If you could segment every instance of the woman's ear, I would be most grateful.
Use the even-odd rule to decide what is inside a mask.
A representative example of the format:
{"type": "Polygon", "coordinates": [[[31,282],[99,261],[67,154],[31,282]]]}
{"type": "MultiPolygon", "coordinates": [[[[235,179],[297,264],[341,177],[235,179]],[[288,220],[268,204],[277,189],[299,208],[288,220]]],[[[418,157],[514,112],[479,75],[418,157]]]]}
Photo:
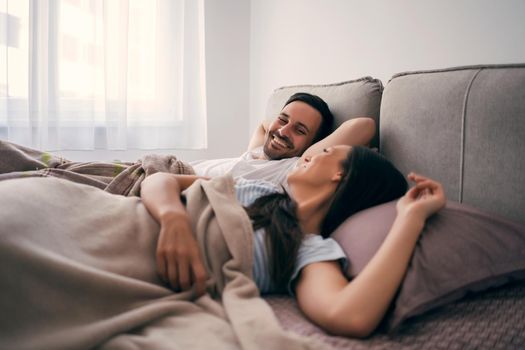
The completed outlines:
{"type": "Polygon", "coordinates": [[[343,176],[343,172],[339,171],[333,175],[332,180],[332,181],[336,182],[340,182],[342,180],[343,176]]]}

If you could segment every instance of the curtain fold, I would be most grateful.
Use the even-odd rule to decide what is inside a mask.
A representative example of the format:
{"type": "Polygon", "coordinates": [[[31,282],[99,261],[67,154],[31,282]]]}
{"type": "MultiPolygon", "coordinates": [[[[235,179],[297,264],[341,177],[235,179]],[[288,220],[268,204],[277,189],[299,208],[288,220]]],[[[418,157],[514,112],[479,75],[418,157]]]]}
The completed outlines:
{"type": "Polygon", "coordinates": [[[31,147],[45,150],[134,149],[165,149],[180,148],[193,149],[206,147],[206,92],[204,58],[204,0],[0,0],[0,138],[31,147]]]}

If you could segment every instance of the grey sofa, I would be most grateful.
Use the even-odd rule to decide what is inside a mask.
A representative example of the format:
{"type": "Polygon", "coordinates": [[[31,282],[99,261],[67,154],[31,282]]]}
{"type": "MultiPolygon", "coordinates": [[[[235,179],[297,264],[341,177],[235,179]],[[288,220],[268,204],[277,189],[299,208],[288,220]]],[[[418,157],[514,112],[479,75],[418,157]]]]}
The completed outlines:
{"type": "Polygon", "coordinates": [[[487,65],[453,68],[422,72],[397,73],[386,86],[381,103],[380,136],[381,152],[404,172],[412,170],[431,175],[443,183],[449,199],[473,205],[525,223],[525,65],[487,65]]]}
{"type": "MultiPolygon", "coordinates": [[[[304,90],[318,95],[327,100],[338,122],[364,115],[374,117],[378,126],[378,137],[373,144],[405,174],[414,171],[433,177],[443,183],[448,199],[483,211],[484,215],[510,221],[518,225],[517,234],[523,241],[525,218],[525,64],[483,65],[400,73],[393,76],[385,86],[378,80],[368,77],[335,84],[290,86],[277,89],[270,98],[266,115],[271,118],[291,93],[304,90]]],[[[410,321],[399,331],[394,333],[379,329],[370,339],[360,340],[330,336],[304,318],[291,298],[283,296],[266,296],[268,301],[285,327],[295,332],[320,338],[336,348],[353,349],[371,348],[384,349],[455,348],[490,349],[494,348],[511,349],[525,348],[525,246],[522,246],[520,261],[521,266],[512,279],[501,280],[494,285],[506,284],[498,288],[485,288],[474,294],[472,290],[448,303],[410,321]]]]}

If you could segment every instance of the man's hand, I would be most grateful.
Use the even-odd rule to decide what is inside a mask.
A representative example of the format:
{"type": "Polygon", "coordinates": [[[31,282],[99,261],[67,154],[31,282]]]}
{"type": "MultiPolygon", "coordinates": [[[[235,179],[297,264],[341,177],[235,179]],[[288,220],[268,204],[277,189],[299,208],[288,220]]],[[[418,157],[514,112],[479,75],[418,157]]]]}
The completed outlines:
{"type": "Polygon", "coordinates": [[[188,290],[193,286],[197,295],[202,295],[205,291],[205,284],[207,277],[207,272],[203,264],[198,245],[193,235],[187,211],[181,200],[181,192],[196,180],[198,176],[176,175],[158,172],[147,177],[141,184],[141,198],[148,211],[160,225],[160,231],[156,254],[157,267],[160,277],[170,285],[175,291],[188,290]]]}
{"type": "Polygon", "coordinates": [[[173,213],[162,218],[156,257],[158,270],[159,274],[164,281],[168,282],[175,291],[184,291],[193,287],[197,295],[200,296],[205,293],[206,289],[207,272],[202,261],[198,245],[193,235],[189,219],[186,212],[181,213],[173,213]]]}

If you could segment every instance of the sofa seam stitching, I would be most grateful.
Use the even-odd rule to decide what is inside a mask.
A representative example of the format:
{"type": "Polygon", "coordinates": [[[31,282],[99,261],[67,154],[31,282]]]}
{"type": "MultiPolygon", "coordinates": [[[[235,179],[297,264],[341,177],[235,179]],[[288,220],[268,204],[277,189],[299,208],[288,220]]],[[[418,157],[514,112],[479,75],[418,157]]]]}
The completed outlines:
{"type": "Polygon", "coordinates": [[[365,76],[357,79],[344,81],[335,83],[327,84],[302,84],[294,85],[282,86],[278,88],[274,89],[274,92],[278,92],[279,90],[283,90],[293,88],[312,88],[333,87],[345,85],[353,83],[364,82],[375,83],[380,85],[380,92],[384,88],[382,83],[379,79],[369,76],[365,76]]]}
{"type": "Polygon", "coordinates": [[[460,154],[460,160],[459,189],[459,193],[458,200],[459,198],[459,203],[463,203],[463,188],[464,182],[465,144],[465,126],[466,122],[467,106],[470,92],[474,81],[477,77],[481,71],[485,69],[485,67],[480,67],[473,75],[466,89],[463,102],[462,113],[461,127],[460,154]]]}

